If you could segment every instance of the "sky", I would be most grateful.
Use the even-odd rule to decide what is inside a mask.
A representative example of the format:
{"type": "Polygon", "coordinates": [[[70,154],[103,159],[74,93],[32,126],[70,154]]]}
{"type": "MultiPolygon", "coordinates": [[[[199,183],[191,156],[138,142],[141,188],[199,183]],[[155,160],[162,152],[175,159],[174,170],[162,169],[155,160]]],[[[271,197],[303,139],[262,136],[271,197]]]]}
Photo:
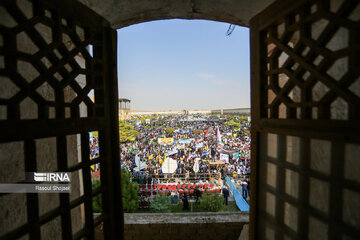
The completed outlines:
{"type": "Polygon", "coordinates": [[[250,107],[250,66],[249,43],[249,29],[237,25],[230,36],[225,36],[230,24],[220,22],[200,20],[169,20],[153,21],[129,26],[118,30],[118,72],[119,98],[127,98],[131,100],[130,108],[134,110],[160,111],[165,110],[205,110],[250,107]]]}

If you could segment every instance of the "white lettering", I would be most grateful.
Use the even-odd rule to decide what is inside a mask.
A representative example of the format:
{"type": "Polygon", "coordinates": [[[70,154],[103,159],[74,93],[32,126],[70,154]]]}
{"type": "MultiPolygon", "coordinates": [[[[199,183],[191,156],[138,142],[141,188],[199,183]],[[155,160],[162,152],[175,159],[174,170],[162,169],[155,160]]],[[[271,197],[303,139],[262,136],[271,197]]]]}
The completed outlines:
{"type": "Polygon", "coordinates": [[[69,175],[65,173],[62,180],[61,181],[67,182],[71,182],[70,181],[69,175]]]}
{"type": "Polygon", "coordinates": [[[37,181],[57,182],[70,182],[70,173],[63,173],[52,172],[48,173],[34,173],[34,180],[37,181]]]}
{"type": "Polygon", "coordinates": [[[51,187],[49,186],[44,186],[36,185],[35,188],[35,190],[40,191],[51,191],[51,187]]]}
{"type": "Polygon", "coordinates": [[[57,181],[58,177],[56,173],[50,173],[49,176],[49,181],[57,181]]]}
{"type": "Polygon", "coordinates": [[[54,185],[52,189],[54,191],[69,191],[70,189],[70,185],[64,186],[58,186],[54,185]]]}

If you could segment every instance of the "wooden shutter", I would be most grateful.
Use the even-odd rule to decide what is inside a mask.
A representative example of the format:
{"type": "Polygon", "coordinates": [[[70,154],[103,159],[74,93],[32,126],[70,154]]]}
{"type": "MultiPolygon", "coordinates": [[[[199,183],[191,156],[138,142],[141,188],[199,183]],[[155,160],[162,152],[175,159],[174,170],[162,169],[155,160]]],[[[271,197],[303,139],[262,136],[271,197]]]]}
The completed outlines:
{"type": "Polygon", "coordinates": [[[48,239],[51,233],[62,239],[94,239],[94,228],[103,223],[105,239],[122,239],[123,231],[123,220],[120,175],[118,117],[118,93],[116,67],[116,31],[110,28],[109,22],[76,1],[67,0],[55,1],[46,0],[26,1],[11,1],[0,2],[1,17],[0,28],[0,85],[0,147],[4,153],[0,168],[9,170],[8,176],[4,169],[1,178],[8,183],[24,182],[25,172],[32,172],[48,170],[66,172],[72,172],[72,180],[83,183],[73,185],[73,194],[55,194],[51,201],[43,194],[29,193],[21,195],[1,193],[0,197],[2,217],[1,223],[10,227],[1,230],[0,239],[48,239]],[[97,131],[99,136],[99,157],[94,159],[89,158],[89,134],[93,131],[97,131]],[[90,167],[98,162],[101,169],[101,187],[92,189],[90,167]],[[103,213],[95,217],[93,213],[92,199],[100,194],[102,198],[103,213]],[[46,209],[56,201],[56,207],[46,209]],[[79,220],[82,214],[85,221],[79,220]]]}
{"type": "Polygon", "coordinates": [[[356,0],[331,1],[327,0],[303,0],[293,1],[283,0],[277,1],[253,18],[250,23],[251,39],[251,85],[252,119],[251,212],[251,239],[360,239],[360,212],[360,80],[360,2],[356,0]]]}

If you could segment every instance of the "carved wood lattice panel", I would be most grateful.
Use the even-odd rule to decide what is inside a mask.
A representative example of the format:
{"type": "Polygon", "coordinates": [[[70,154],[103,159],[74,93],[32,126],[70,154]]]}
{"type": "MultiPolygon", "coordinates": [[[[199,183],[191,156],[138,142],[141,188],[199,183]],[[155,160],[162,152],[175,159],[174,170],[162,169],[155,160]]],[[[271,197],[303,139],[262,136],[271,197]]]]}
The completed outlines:
{"type": "Polygon", "coordinates": [[[356,0],[302,0],[296,1],[278,0],[252,19],[250,24],[251,38],[252,96],[251,205],[251,238],[259,239],[360,239],[359,207],[360,195],[360,170],[359,166],[360,134],[360,2],[356,0]]]}
{"type": "Polygon", "coordinates": [[[26,172],[72,172],[72,194],[52,194],[41,193],[14,194],[0,193],[1,210],[0,239],[94,239],[95,234],[94,229],[101,224],[106,229],[105,238],[122,238],[122,224],[120,174],[118,143],[118,130],[116,65],[116,31],[111,29],[107,21],[76,1],[19,0],[15,1],[9,0],[0,2],[0,151],[1,155],[0,168],[0,183],[24,183],[26,172]],[[90,158],[89,134],[93,131],[98,131],[99,156],[90,158]],[[91,169],[94,165],[101,166],[101,187],[92,188],[91,169]],[[104,212],[95,218],[92,200],[101,194],[104,212]]]}
{"type": "Polygon", "coordinates": [[[359,2],[350,0],[338,1],[321,1],[310,1],[297,9],[276,20],[276,24],[273,24],[262,31],[263,42],[262,46],[264,73],[262,79],[263,87],[262,94],[263,98],[261,118],[284,119],[313,119],[360,120],[360,73],[357,64],[359,60],[359,27],[360,11],[359,2]]]}
{"type": "Polygon", "coordinates": [[[95,87],[100,93],[102,86],[101,82],[96,83],[96,79],[102,79],[101,55],[93,56],[93,52],[98,53],[96,48],[101,47],[101,33],[87,27],[83,27],[71,19],[64,18],[56,11],[43,8],[26,1],[18,1],[19,5],[13,4],[1,7],[3,21],[2,25],[1,44],[2,49],[1,64],[2,85],[0,104],[3,109],[1,118],[14,120],[21,119],[58,119],[103,116],[101,109],[103,102],[102,97],[98,98],[92,97],[95,87]]]}

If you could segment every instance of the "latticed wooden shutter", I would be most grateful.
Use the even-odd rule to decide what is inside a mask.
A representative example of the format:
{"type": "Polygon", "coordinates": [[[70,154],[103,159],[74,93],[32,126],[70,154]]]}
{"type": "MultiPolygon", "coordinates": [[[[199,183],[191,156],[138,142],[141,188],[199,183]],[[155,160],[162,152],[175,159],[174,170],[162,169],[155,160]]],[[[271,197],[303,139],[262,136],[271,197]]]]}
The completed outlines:
{"type": "Polygon", "coordinates": [[[303,0],[293,1],[283,0],[276,2],[252,19],[250,24],[251,38],[251,68],[252,134],[251,233],[252,239],[360,239],[360,231],[360,81],[360,2],[356,0],[303,0]]]}
{"type": "Polygon", "coordinates": [[[7,239],[94,239],[94,228],[102,223],[106,239],[121,239],[123,234],[123,224],[118,137],[118,91],[116,75],[116,33],[104,19],[76,1],[66,0],[57,1],[43,0],[29,1],[25,0],[15,1],[0,1],[0,121],[1,183],[22,183],[25,179],[25,172],[50,171],[72,172],[72,194],[8,194],[4,193],[0,194],[1,210],[0,239],[7,239]],[[98,131],[99,139],[99,157],[94,159],[89,158],[89,135],[90,131],[98,131]],[[101,188],[92,189],[90,169],[93,164],[100,164],[101,172],[101,188]],[[93,213],[92,199],[99,194],[102,196],[103,213],[96,217],[93,213]]]}

